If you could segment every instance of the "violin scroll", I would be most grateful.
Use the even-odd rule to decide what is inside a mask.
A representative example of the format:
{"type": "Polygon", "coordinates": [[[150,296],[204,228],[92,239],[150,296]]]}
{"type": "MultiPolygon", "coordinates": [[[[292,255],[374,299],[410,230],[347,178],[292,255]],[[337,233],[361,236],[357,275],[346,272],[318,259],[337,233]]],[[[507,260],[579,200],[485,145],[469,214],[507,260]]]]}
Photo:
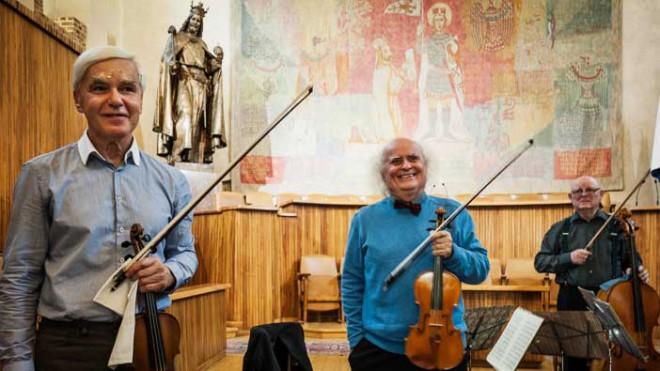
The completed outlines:
{"type": "Polygon", "coordinates": [[[628,210],[628,209],[624,207],[619,210],[616,214],[615,217],[618,223],[626,237],[634,236],[635,231],[639,230],[639,226],[632,218],[632,212],[628,210]]]}

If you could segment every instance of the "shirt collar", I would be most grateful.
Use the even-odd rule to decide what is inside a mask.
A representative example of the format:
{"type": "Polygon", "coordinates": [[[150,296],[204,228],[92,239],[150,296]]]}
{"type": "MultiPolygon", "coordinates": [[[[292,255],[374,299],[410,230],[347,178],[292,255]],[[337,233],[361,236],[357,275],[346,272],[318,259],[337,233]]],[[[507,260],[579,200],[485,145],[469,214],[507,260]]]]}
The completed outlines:
{"type": "MultiPolygon", "coordinates": [[[[424,190],[422,191],[419,196],[418,196],[411,202],[418,204],[423,204],[426,200],[428,197],[424,190]]],[[[395,201],[395,199],[390,193],[390,197],[389,195],[391,205],[393,206],[395,201]]]]}
{"type": "MultiPolygon", "coordinates": [[[[610,216],[601,209],[598,209],[593,219],[599,219],[606,220],[610,216]]],[[[578,220],[583,220],[577,212],[575,212],[571,217],[570,222],[572,223],[578,220]]]]}
{"type": "MultiPolygon", "coordinates": [[[[89,138],[87,134],[87,129],[78,141],[78,151],[82,162],[86,165],[89,159],[89,157],[93,152],[101,158],[105,160],[98,150],[96,149],[94,145],[89,138]]],[[[133,138],[131,146],[126,153],[124,157],[124,162],[127,163],[133,162],[136,166],[140,166],[140,160],[141,160],[139,148],[137,144],[135,139],[133,138]]]]}

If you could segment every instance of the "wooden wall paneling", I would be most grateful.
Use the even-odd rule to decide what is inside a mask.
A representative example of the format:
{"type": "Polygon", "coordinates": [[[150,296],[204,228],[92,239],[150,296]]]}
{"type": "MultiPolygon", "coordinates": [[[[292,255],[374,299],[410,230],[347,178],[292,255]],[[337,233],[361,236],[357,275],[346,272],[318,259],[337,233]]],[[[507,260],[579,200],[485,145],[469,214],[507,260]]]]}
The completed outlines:
{"type": "Polygon", "coordinates": [[[358,207],[354,206],[330,205],[318,205],[298,204],[286,211],[292,211],[298,216],[294,218],[287,218],[285,236],[293,236],[294,240],[287,240],[287,244],[293,246],[289,251],[296,252],[295,256],[286,257],[286,267],[287,273],[283,285],[286,295],[282,298],[286,306],[283,313],[284,318],[298,318],[300,308],[298,298],[296,282],[296,275],[299,269],[300,259],[303,255],[323,254],[335,257],[338,263],[343,258],[350,220],[358,207]]]}
{"type": "MultiPolygon", "coordinates": [[[[235,287],[228,295],[228,320],[241,322],[240,328],[248,328],[254,325],[298,318],[299,309],[295,276],[298,270],[300,257],[309,254],[324,254],[334,256],[339,260],[343,257],[350,221],[359,206],[353,205],[330,205],[294,203],[285,210],[295,217],[282,217],[273,211],[252,211],[240,208],[219,213],[196,215],[194,225],[195,233],[200,245],[200,271],[193,280],[198,283],[207,279],[217,283],[230,283],[235,287]],[[216,257],[206,257],[207,254],[220,254],[216,257]]],[[[501,259],[514,257],[523,258],[533,257],[539,249],[543,235],[552,224],[572,214],[569,204],[547,204],[543,205],[502,205],[476,206],[470,209],[476,225],[476,232],[491,256],[501,259]]],[[[656,249],[660,227],[660,208],[647,211],[635,211],[634,217],[642,227],[638,234],[638,245],[645,263],[651,273],[653,287],[657,287],[658,278],[658,256],[660,250],[656,249]]],[[[483,302],[470,299],[468,305],[493,305],[503,301],[513,304],[517,303],[501,293],[485,293],[483,302]]]]}
{"type": "Polygon", "coordinates": [[[299,318],[300,308],[298,297],[298,290],[296,280],[296,275],[299,269],[300,258],[303,254],[301,250],[301,244],[297,236],[298,225],[302,216],[298,214],[296,217],[282,217],[278,219],[281,225],[282,241],[280,259],[278,263],[279,277],[280,286],[279,291],[282,305],[281,320],[290,320],[299,318]]]}
{"type": "Polygon", "coordinates": [[[642,259],[644,265],[649,272],[651,281],[650,285],[658,291],[660,282],[660,207],[633,210],[632,219],[639,225],[639,229],[636,233],[636,245],[642,259]]]}
{"type": "Polygon", "coordinates": [[[476,233],[482,243],[489,252],[489,255],[505,261],[507,257],[514,257],[521,258],[534,257],[540,246],[545,233],[553,223],[571,215],[571,208],[567,205],[526,206],[513,205],[509,206],[476,206],[469,209],[474,220],[476,233]]]}
{"type": "Polygon", "coordinates": [[[225,298],[227,291],[231,291],[230,285],[209,285],[187,286],[172,294],[172,306],[167,310],[178,319],[181,327],[180,353],[175,359],[175,368],[180,371],[191,371],[204,369],[224,357],[226,348],[225,314],[226,306],[225,298]]]}
{"type": "MultiPolygon", "coordinates": [[[[199,267],[192,280],[191,284],[195,285],[209,283],[230,283],[235,286],[234,270],[235,266],[234,256],[236,252],[235,239],[236,228],[235,223],[235,213],[231,211],[212,213],[195,214],[192,230],[195,237],[199,263],[199,267]]],[[[232,287],[225,295],[226,311],[227,319],[233,319],[237,317],[233,310],[237,307],[235,300],[237,296],[236,286],[232,287]]]]}
{"type": "Polygon", "coordinates": [[[195,215],[193,225],[193,232],[196,242],[196,247],[199,251],[199,268],[193,279],[193,284],[212,283],[226,283],[233,279],[234,257],[235,249],[228,247],[234,245],[236,232],[235,219],[235,213],[229,212],[195,215]]]}
{"type": "Polygon", "coordinates": [[[2,62],[0,66],[0,122],[2,122],[4,135],[0,136],[0,212],[0,251],[6,239],[13,189],[19,173],[21,164],[33,157],[77,140],[85,128],[84,119],[76,112],[72,95],[71,82],[71,68],[78,54],[43,30],[28,17],[22,14],[5,2],[0,2],[0,54],[2,62]]]}
{"type": "Polygon", "coordinates": [[[350,221],[353,215],[357,210],[358,206],[326,205],[296,205],[294,211],[300,221],[297,227],[296,237],[301,245],[301,255],[320,254],[335,256],[338,261],[343,257],[350,221]]]}
{"type": "Polygon", "coordinates": [[[235,298],[239,304],[237,320],[243,321],[248,327],[258,324],[274,322],[273,310],[279,312],[279,308],[274,305],[280,303],[273,298],[277,295],[274,270],[275,252],[280,237],[276,235],[278,230],[277,225],[277,218],[274,213],[262,211],[241,211],[236,214],[236,250],[235,261],[236,267],[234,272],[237,286],[235,298]]]}

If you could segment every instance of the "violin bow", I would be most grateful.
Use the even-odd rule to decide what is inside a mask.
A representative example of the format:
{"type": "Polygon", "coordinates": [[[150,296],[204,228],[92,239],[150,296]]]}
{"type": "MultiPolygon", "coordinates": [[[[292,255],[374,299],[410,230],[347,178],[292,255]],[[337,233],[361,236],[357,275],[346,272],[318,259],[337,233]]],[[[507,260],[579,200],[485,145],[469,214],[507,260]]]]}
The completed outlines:
{"type": "Polygon", "coordinates": [[[643,184],[650,173],[650,169],[648,169],[643,176],[619,205],[615,208],[614,212],[611,213],[608,218],[602,225],[591,239],[584,248],[590,252],[596,240],[602,233],[612,220],[619,212],[630,198],[643,184]]]}
{"type": "MultiPolygon", "coordinates": [[[[272,130],[313,92],[313,85],[308,85],[273,121],[270,125],[263,129],[256,139],[237,157],[235,158],[225,171],[183,209],[151,240],[134,257],[124,270],[128,270],[134,263],[142,259],[150,252],[154,252],[158,245],[187,215],[196,206],[209,194],[211,190],[225,178],[251,150],[261,142],[272,130]]],[[[125,279],[124,271],[120,271],[114,276],[111,291],[114,291],[125,279]]]]}
{"type": "MultiPolygon", "coordinates": [[[[534,139],[529,139],[525,147],[512,157],[513,158],[506,163],[490,178],[485,182],[471,198],[460,206],[434,230],[434,233],[443,229],[447,226],[468,206],[484,191],[486,187],[492,183],[498,176],[512,164],[525,152],[534,145],[534,139]]],[[[384,282],[383,290],[386,291],[393,282],[395,280],[409,267],[413,260],[419,256],[430,242],[432,233],[431,233],[396,267],[389,273],[384,282]]]]}

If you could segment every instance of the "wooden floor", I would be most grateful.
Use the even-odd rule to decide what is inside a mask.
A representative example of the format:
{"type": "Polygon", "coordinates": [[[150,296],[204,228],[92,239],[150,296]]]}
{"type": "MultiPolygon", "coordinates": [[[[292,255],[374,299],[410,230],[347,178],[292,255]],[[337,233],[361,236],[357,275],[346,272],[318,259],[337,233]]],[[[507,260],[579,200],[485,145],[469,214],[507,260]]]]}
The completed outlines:
{"type": "MultiPolygon", "coordinates": [[[[339,339],[346,340],[345,329],[345,325],[332,322],[317,323],[309,322],[303,326],[305,333],[305,340],[311,339],[324,341],[320,339],[339,339]]],[[[309,357],[314,371],[350,371],[350,366],[348,362],[348,356],[342,355],[326,355],[310,354],[309,357]]],[[[220,361],[210,366],[209,371],[242,371],[243,354],[228,354],[220,361]]],[[[552,371],[552,357],[546,357],[539,368],[529,369],[519,369],[519,371],[527,370],[530,371],[552,371]]],[[[492,368],[486,367],[473,367],[472,371],[478,371],[493,370],[492,368]]],[[[237,338],[247,342],[247,336],[237,338]]],[[[484,360],[478,366],[484,366],[484,360]]]]}
{"type": "MultiPolygon", "coordinates": [[[[310,355],[310,358],[312,365],[314,371],[351,371],[348,362],[347,357],[343,356],[329,356],[310,355]]],[[[208,369],[208,371],[238,371],[242,370],[243,355],[227,355],[225,358],[208,369]]]]}
{"type": "MultiPolygon", "coordinates": [[[[310,358],[314,371],[350,371],[350,367],[346,356],[316,355],[310,355],[310,358]]],[[[220,361],[209,368],[208,371],[238,371],[242,370],[243,355],[228,355],[220,361]]],[[[551,371],[552,369],[552,363],[550,358],[543,362],[542,367],[538,369],[520,369],[518,370],[551,371]]],[[[475,371],[492,370],[492,368],[475,368],[477,367],[471,369],[475,371]]]]}

